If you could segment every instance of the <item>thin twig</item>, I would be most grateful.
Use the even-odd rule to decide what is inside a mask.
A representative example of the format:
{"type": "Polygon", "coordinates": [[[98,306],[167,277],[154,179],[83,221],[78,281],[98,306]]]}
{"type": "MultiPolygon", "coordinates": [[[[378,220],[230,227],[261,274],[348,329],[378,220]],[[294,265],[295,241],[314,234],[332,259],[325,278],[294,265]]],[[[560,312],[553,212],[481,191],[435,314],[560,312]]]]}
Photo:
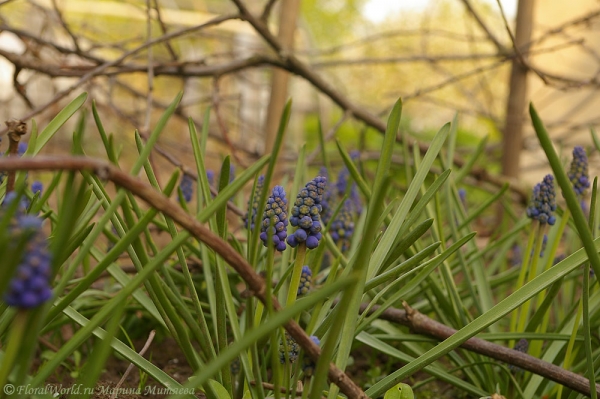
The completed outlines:
{"type": "MultiPolygon", "coordinates": [[[[166,25],[162,19],[160,9],[158,2],[158,0],[153,0],[154,4],[154,8],[156,12],[156,18],[158,22],[163,34],[167,34],[168,33],[166,25]]],[[[172,59],[172,60],[176,61],[178,60],[178,56],[169,41],[165,41],[165,45],[172,59]]]]}
{"type": "Polygon", "coordinates": [[[238,165],[245,167],[247,166],[241,159],[238,155],[237,151],[229,137],[228,130],[226,126],[225,127],[225,122],[221,116],[219,103],[220,105],[219,92],[220,94],[219,85],[219,77],[215,76],[213,80],[212,101],[213,110],[215,114],[218,125],[222,135],[223,139],[229,148],[232,156],[238,165]]]}
{"type": "MultiPolygon", "coordinates": [[[[128,367],[122,377],[116,385],[112,395],[111,395],[110,399],[115,399],[119,392],[119,388],[124,382],[135,366],[133,363],[130,363],[128,367]]],[[[138,354],[143,357],[150,346],[155,336],[156,332],[155,330],[151,330],[145,344],[138,354]]]]}
{"type": "MultiPolygon", "coordinates": [[[[324,138],[324,142],[328,142],[333,138],[340,127],[350,116],[350,112],[345,112],[341,117],[329,131],[325,134],[324,138]]],[[[317,148],[310,154],[306,157],[306,161],[309,165],[321,152],[321,145],[319,144],[317,148]]]]}
{"type": "MultiPolygon", "coordinates": [[[[159,43],[209,27],[217,25],[225,21],[240,18],[235,14],[233,15],[229,14],[216,17],[202,24],[188,28],[183,29],[166,34],[149,41],[131,50],[126,52],[116,59],[105,63],[95,68],[84,75],[75,83],[63,90],[59,92],[49,101],[21,118],[23,120],[27,120],[41,113],[93,78],[107,69],[120,64],[126,59],[138,53],[147,48],[159,43]]],[[[6,133],[6,129],[0,131],[0,136],[6,133]]]]}
{"type": "Polygon", "coordinates": [[[489,39],[495,46],[499,54],[507,55],[508,51],[504,45],[499,41],[483,21],[482,17],[478,14],[469,0],[461,0],[469,12],[480,27],[485,33],[489,39]]]}
{"type": "MultiPolygon", "coordinates": [[[[545,75],[531,65],[525,57],[517,44],[515,37],[510,27],[500,0],[497,0],[498,8],[499,6],[501,16],[503,20],[505,28],[507,31],[511,40],[514,50],[517,55],[518,59],[524,67],[532,71],[547,85],[549,84],[547,79],[545,75]]],[[[529,44],[525,48],[526,51],[529,45],[529,44]]]]}

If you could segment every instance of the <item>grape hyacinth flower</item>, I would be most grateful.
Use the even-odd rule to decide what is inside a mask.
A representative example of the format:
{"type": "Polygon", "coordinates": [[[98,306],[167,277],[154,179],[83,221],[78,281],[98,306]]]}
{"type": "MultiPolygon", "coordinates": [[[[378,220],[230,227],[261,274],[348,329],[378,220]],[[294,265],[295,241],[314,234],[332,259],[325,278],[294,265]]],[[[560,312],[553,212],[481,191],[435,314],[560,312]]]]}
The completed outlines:
{"type": "Polygon", "coordinates": [[[35,194],[39,192],[41,196],[43,188],[43,184],[39,181],[34,181],[31,185],[31,191],[35,194]]]}
{"type": "MultiPolygon", "coordinates": [[[[337,194],[339,198],[342,198],[346,193],[348,186],[350,174],[349,170],[345,167],[338,173],[338,179],[336,183],[337,194]]],[[[353,182],[350,188],[349,198],[356,214],[359,215],[362,213],[362,206],[358,189],[356,182],[353,182]]],[[[353,152],[354,156],[351,155],[353,160],[358,157],[358,153],[353,152]]]]}
{"type": "Polygon", "coordinates": [[[553,213],[556,209],[556,197],[554,185],[554,177],[550,174],[545,176],[542,182],[537,184],[534,188],[532,197],[529,206],[526,211],[528,217],[532,219],[537,220],[542,224],[554,225],[556,219],[553,213]]]}
{"type": "Polygon", "coordinates": [[[207,179],[208,183],[210,187],[214,186],[214,174],[215,174],[213,170],[209,169],[206,171],[207,179]]]}
{"type": "Polygon", "coordinates": [[[17,151],[18,155],[19,156],[23,156],[27,150],[28,146],[29,145],[25,142],[19,142],[17,151]]]}
{"type": "Polygon", "coordinates": [[[572,184],[575,192],[579,197],[583,196],[585,192],[590,186],[588,170],[588,159],[585,150],[579,146],[573,148],[573,158],[568,173],[568,177],[572,184]]]}
{"type": "Polygon", "coordinates": [[[184,173],[184,174],[180,182],[180,186],[179,186],[182,192],[183,198],[188,204],[191,200],[193,195],[194,188],[193,190],[193,181],[192,177],[187,174],[184,173]]]}
{"type": "MultiPolygon", "coordinates": [[[[320,215],[322,224],[324,225],[328,224],[331,217],[333,213],[332,205],[333,195],[332,191],[328,186],[323,195],[321,201],[321,205],[322,209],[320,215]]],[[[328,172],[325,167],[321,167],[318,175],[328,178],[328,172]]]]}
{"type": "Polygon", "coordinates": [[[282,342],[280,342],[279,351],[281,365],[286,363],[286,345],[287,347],[287,357],[291,363],[295,363],[297,360],[299,355],[300,347],[293,337],[289,335],[290,334],[285,330],[284,336],[285,340],[285,344],[282,342]]]}
{"type": "Polygon", "coordinates": [[[312,272],[310,268],[310,267],[306,265],[302,267],[300,282],[297,292],[298,297],[306,295],[310,290],[311,289],[312,281],[312,272]]]}
{"type": "Polygon", "coordinates": [[[272,236],[271,238],[276,250],[280,252],[284,251],[286,248],[286,244],[288,220],[287,215],[287,205],[288,203],[285,192],[282,186],[275,186],[270,197],[268,198],[263,215],[260,238],[263,242],[264,246],[268,246],[269,232],[269,228],[272,236]]]}
{"type": "MultiPolygon", "coordinates": [[[[311,377],[314,373],[315,367],[315,363],[312,359],[305,355],[303,359],[303,362],[302,369],[304,373],[305,377],[311,377]]],[[[320,342],[319,338],[313,335],[312,334],[309,338],[318,346],[320,346],[320,342]]]]}
{"type": "Polygon", "coordinates": [[[321,202],[326,186],[326,178],[322,176],[317,176],[302,188],[296,199],[295,203],[291,211],[290,224],[295,227],[298,227],[294,234],[288,236],[287,241],[291,247],[296,247],[298,244],[305,243],[307,249],[313,249],[317,247],[322,236],[320,214],[322,210],[321,202]]]}
{"type": "MultiPolygon", "coordinates": [[[[522,353],[527,353],[529,348],[529,343],[527,339],[522,338],[515,344],[514,349],[515,350],[522,353]]],[[[515,372],[520,372],[523,370],[522,369],[513,365],[509,365],[509,369],[510,369],[515,372]]]]}
{"type": "Polygon", "coordinates": [[[240,373],[241,369],[241,363],[239,358],[236,358],[231,362],[230,367],[230,371],[232,375],[236,375],[240,373]]]}
{"type": "Polygon", "coordinates": [[[35,216],[17,213],[9,228],[11,237],[18,237],[24,235],[29,237],[23,254],[14,276],[10,281],[7,290],[4,294],[4,301],[7,305],[23,309],[28,309],[38,307],[51,298],[52,292],[50,285],[51,271],[51,256],[48,249],[45,235],[42,229],[42,220],[35,216]]]}
{"type": "Polygon", "coordinates": [[[342,251],[346,251],[350,245],[350,240],[354,230],[354,224],[351,210],[352,204],[350,200],[346,200],[337,217],[331,224],[330,230],[333,241],[337,244],[340,243],[342,251]]]}
{"type": "Polygon", "coordinates": [[[256,185],[252,198],[248,202],[248,210],[242,219],[245,227],[252,231],[254,230],[255,223],[257,211],[264,183],[264,176],[260,175],[258,179],[256,185]]]}

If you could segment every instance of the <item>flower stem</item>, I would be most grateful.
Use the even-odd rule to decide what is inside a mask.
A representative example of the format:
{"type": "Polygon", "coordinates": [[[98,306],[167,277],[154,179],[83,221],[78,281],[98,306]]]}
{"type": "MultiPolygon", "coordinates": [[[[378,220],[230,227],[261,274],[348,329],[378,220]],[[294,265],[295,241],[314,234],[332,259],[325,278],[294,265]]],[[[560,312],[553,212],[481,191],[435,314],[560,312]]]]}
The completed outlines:
{"type": "MultiPolygon", "coordinates": [[[[516,286],[514,287],[515,291],[519,289],[523,286],[529,265],[529,261],[530,261],[536,234],[538,230],[539,224],[538,220],[534,220],[531,225],[531,228],[527,245],[524,252],[521,267],[516,286]]],[[[512,312],[510,324],[510,331],[516,331],[518,318],[518,311],[516,310],[512,312]]],[[[509,347],[513,347],[515,343],[512,339],[509,344],[509,347]]]]}
{"type": "MultiPolygon", "coordinates": [[[[546,230],[546,225],[540,225],[537,233],[535,249],[533,253],[531,264],[531,268],[528,274],[527,281],[528,282],[535,278],[537,275],[537,268],[539,261],[540,254],[542,249],[543,239],[544,234],[546,230]]],[[[519,319],[519,322],[516,331],[522,332],[525,328],[526,323],[529,317],[529,312],[532,305],[533,299],[531,299],[524,303],[522,309],[519,319]]]]}
{"type": "Polygon", "coordinates": [[[300,243],[297,250],[295,262],[293,267],[293,271],[290,283],[289,288],[286,304],[287,307],[291,306],[296,300],[298,288],[300,283],[301,275],[306,255],[306,247],[305,243],[300,243]]]}
{"type": "MultiPolygon", "coordinates": [[[[16,313],[10,333],[8,343],[6,346],[6,351],[3,358],[2,365],[0,368],[0,387],[4,387],[8,380],[8,376],[15,367],[15,360],[17,359],[23,336],[24,337],[28,319],[29,312],[24,310],[20,310],[16,313]]],[[[4,398],[5,396],[4,392],[0,393],[0,398],[4,398]]]]}

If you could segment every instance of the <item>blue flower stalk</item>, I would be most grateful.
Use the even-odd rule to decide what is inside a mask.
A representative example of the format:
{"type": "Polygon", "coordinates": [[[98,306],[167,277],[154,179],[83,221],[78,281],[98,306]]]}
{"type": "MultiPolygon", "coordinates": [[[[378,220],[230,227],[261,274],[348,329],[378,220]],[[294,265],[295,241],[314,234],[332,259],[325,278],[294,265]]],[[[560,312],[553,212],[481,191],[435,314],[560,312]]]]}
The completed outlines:
{"type": "Polygon", "coordinates": [[[568,177],[573,186],[575,192],[580,199],[584,195],[586,190],[590,187],[588,168],[588,159],[585,150],[579,146],[573,148],[573,156],[569,171],[568,172],[568,177]]]}
{"type": "Polygon", "coordinates": [[[303,187],[297,197],[291,211],[290,224],[298,229],[294,233],[288,237],[287,242],[291,247],[295,247],[299,244],[304,243],[308,249],[313,249],[317,247],[322,237],[321,228],[322,230],[320,215],[322,208],[321,204],[326,185],[326,178],[322,176],[317,176],[303,187]]]}
{"type": "MultiPolygon", "coordinates": [[[[555,224],[556,218],[553,213],[556,209],[556,195],[554,185],[554,178],[551,174],[547,174],[533,189],[533,194],[526,212],[527,216],[534,221],[533,227],[530,233],[528,243],[524,257],[521,271],[515,289],[521,288],[523,284],[530,281],[537,276],[537,270],[540,256],[543,246],[543,238],[547,230],[547,226],[551,226],[555,224]],[[535,241],[535,250],[531,250],[535,241]]],[[[532,304],[536,301],[530,300],[523,305],[517,321],[517,312],[513,312],[511,319],[511,331],[524,331],[532,304]]],[[[567,219],[563,217],[563,222],[567,219]]]]}
{"type": "Polygon", "coordinates": [[[9,232],[13,237],[30,236],[15,274],[9,283],[7,290],[2,297],[7,305],[23,309],[37,308],[51,298],[52,292],[50,287],[51,269],[51,257],[46,242],[46,237],[42,229],[42,220],[35,216],[29,215],[18,215],[9,232]]]}
{"type": "Polygon", "coordinates": [[[180,182],[179,188],[181,189],[182,195],[185,202],[188,203],[191,201],[194,192],[194,188],[193,186],[194,182],[191,176],[187,174],[184,173],[182,178],[180,182]]]}
{"type": "Polygon", "coordinates": [[[31,185],[31,191],[35,194],[39,192],[41,196],[43,189],[43,183],[42,183],[39,181],[33,181],[31,185]]]}
{"type": "Polygon", "coordinates": [[[300,282],[297,292],[297,297],[301,297],[307,295],[311,289],[312,283],[312,272],[309,266],[306,265],[302,267],[300,282]]]}
{"type": "Polygon", "coordinates": [[[544,177],[542,182],[537,184],[534,188],[532,197],[529,206],[526,211],[528,217],[539,222],[541,224],[555,225],[556,219],[553,213],[556,209],[556,195],[554,185],[554,177],[549,174],[544,177]]]}
{"type": "Polygon", "coordinates": [[[264,176],[260,175],[258,179],[252,196],[248,202],[248,210],[242,219],[245,227],[251,231],[253,231],[255,226],[256,215],[257,215],[260,198],[263,189],[264,181],[264,176]]]}
{"type": "Polygon", "coordinates": [[[322,176],[318,176],[309,182],[301,189],[291,210],[290,224],[297,228],[293,234],[287,237],[287,243],[292,247],[298,246],[297,252],[287,298],[286,305],[289,306],[296,300],[297,292],[300,283],[302,268],[306,254],[306,249],[313,249],[317,247],[322,237],[320,214],[322,210],[321,204],[326,187],[326,178],[322,176]]]}
{"type": "MultiPolygon", "coordinates": [[[[314,373],[315,369],[316,366],[314,361],[309,357],[305,354],[303,360],[302,364],[302,368],[304,375],[306,378],[310,378],[314,373]]],[[[312,334],[309,338],[318,346],[320,346],[320,342],[319,338],[313,335],[312,334]]]]}
{"type": "MultiPolygon", "coordinates": [[[[515,345],[513,349],[516,351],[523,353],[527,353],[529,349],[529,342],[526,338],[521,338],[515,345]]],[[[515,373],[519,373],[523,371],[522,369],[518,367],[511,364],[510,366],[509,364],[509,369],[515,373]]]]}
{"type": "Polygon", "coordinates": [[[282,186],[275,186],[270,197],[268,199],[263,214],[260,237],[265,247],[268,247],[269,236],[271,236],[271,240],[276,250],[282,252],[286,249],[287,227],[288,226],[287,207],[288,203],[285,192],[282,186]]]}
{"type": "Polygon", "coordinates": [[[352,204],[351,200],[346,200],[335,220],[331,223],[330,230],[331,236],[334,242],[339,246],[341,251],[344,252],[350,248],[351,238],[354,231],[354,224],[352,210],[352,204]]]}
{"type": "Polygon", "coordinates": [[[299,354],[300,350],[300,347],[293,337],[285,330],[284,335],[285,344],[282,340],[280,343],[279,350],[280,364],[286,364],[286,358],[291,363],[295,363],[298,359],[299,354]]]}
{"type": "MultiPolygon", "coordinates": [[[[3,300],[8,306],[15,307],[18,311],[13,321],[2,363],[0,367],[0,386],[4,386],[22,349],[21,344],[28,345],[22,341],[28,326],[29,311],[42,305],[52,298],[51,281],[52,274],[51,265],[51,257],[47,244],[47,238],[42,229],[42,220],[36,216],[23,214],[20,208],[10,222],[8,228],[8,235],[11,240],[9,246],[15,242],[25,240],[25,245],[14,274],[3,294],[3,300]]],[[[3,206],[16,199],[14,192],[6,196],[3,206]]]]}

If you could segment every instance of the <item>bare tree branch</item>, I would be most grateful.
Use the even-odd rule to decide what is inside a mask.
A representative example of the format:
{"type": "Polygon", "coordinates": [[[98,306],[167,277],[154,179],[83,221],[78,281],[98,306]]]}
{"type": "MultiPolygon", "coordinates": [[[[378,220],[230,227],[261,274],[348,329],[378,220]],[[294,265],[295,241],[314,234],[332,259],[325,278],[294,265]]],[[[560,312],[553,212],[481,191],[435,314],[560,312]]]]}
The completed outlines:
{"type": "MultiPolygon", "coordinates": [[[[461,348],[481,354],[505,363],[513,365],[536,374],[565,386],[590,397],[590,383],[588,379],[572,372],[555,365],[521,352],[477,338],[470,338],[461,344],[461,348]]],[[[429,318],[406,304],[404,310],[388,308],[381,313],[380,318],[409,327],[415,333],[430,336],[443,341],[457,332],[456,330],[429,318]]],[[[367,310],[369,314],[379,311],[380,307],[376,305],[367,310]]],[[[359,311],[363,312],[368,308],[370,304],[362,304],[359,311]]],[[[600,384],[596,384],[597,393],[600,394],[600,384]]]]}

